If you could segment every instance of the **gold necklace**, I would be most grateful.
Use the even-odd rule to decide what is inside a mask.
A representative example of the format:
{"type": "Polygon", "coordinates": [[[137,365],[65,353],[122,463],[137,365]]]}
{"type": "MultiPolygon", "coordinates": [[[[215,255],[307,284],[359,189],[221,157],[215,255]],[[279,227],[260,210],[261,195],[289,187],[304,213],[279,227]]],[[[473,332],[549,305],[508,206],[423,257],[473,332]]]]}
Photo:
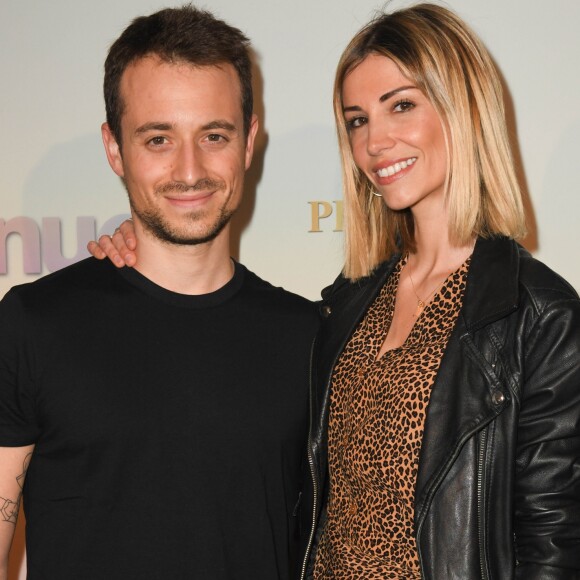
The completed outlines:
{"type": "Polygon", "coordinates": [[[413,291],[417,299],[417,309],[414,315],[417,318],[425,307],[427,302],[436,291],[438,289],[442,286],[446,279],[448,278],[449,274],[442,280],[442,282],[435,286],[431,292],[423,299],[420,298],[416,290],[413,279],[411,273],[409,266],[409,279],[410,279],[413,291]]]}

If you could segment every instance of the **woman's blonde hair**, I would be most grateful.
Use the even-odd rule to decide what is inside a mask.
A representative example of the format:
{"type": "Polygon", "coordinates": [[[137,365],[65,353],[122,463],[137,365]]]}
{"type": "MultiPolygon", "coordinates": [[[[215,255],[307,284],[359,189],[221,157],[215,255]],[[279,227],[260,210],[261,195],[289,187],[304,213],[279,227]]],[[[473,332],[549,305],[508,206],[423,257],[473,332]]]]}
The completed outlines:
{"type": "Polygon", "coordinates": [[[450,240],[459,245],[466,244],[475,236],[488,237],[499,234],[516,238],[525,234],[525,222],[520,190],[516,178],[505,118],[502,85],[488,52],[474,33],[457,15],[445,8],[431,4],[420,4],[413,7],[382,15],[368,23],[350,42],[339,61],[334,86],[334,107],[343,172],[346,246],[345,276],[353,280],[370,274],[376,266],[397,251],[414,251],[414,227],[411,210],[395,211],[388,209],[382,199],[372,195],[373,185],[354,162],[343,111],[342,88],[345,77],[370,54],[384,55],[394,61],[400,69],[428,98],[439,115],[446,130],[448,160],[446,190],[448,207],[450,240]]]}

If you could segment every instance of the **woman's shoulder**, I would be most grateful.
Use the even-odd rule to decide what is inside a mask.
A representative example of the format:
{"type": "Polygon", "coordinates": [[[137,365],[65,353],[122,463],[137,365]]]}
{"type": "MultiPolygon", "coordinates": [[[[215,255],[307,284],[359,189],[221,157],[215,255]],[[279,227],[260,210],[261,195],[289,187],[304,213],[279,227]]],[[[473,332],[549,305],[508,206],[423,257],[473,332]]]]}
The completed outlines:
{"type": "Polygon", "coordinates": [[[519,271],[519,281],[520,289],[536,301],[543,302],[549,302],[561,300],[579,300],[578,293],[570,283],[544,263],[531,255],[529,251],[518,245],[518,250],[520,266],[519,271]]]}
{"type": "Polygon", "coordinates": [[[578,302],[578,295],[575,289],[562,277],[541,261],[531,255],[529,251],[512,239],[504,237],[479,239],[476,244],[470,269],[466,299],[467,306],[473,320],[495,318],[498,312],[510,312],[531,303],[537,311],[541,311],[548,305],[567,301],[578,302]]]}

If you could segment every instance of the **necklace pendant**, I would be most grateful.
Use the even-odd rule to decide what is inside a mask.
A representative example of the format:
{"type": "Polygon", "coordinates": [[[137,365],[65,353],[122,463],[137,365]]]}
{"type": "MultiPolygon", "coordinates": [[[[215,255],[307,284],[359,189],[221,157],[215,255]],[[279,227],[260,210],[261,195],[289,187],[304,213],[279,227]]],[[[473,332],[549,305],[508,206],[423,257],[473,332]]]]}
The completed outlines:
{"type": "Polygon", "coordinates": [[[425,304],[420,298],[417,303],[417,306],[419,310],[422,310],[424,308],[425,304]]]}

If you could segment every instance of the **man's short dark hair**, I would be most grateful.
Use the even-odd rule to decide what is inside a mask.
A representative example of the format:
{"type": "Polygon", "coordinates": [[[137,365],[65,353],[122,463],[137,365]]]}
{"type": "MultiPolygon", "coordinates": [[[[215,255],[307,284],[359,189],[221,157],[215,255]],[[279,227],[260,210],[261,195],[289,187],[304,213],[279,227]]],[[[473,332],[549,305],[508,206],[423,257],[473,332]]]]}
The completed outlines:
{"type": "Polygon", "coordinates": [[[110,48],[105,64],[104,92],[107,122],[117,142],[121,145],[121,120],[125,105],[120,93],[120,85],[122,76],[127,67],[134,62],[147,56],[154,55],[169,63],[188,63],[195,66],[218,66],[225,63],[231,64],[237,72],[240,82],[244,128],[246,136],[249,130],[253,108],[253,100],[249,51],[250,42],[246,36],[238,29],[217,18],[208,11],[200,10],[189,4],[178,8],[165,9],[148,16],[135,18],[110,48]]]}

